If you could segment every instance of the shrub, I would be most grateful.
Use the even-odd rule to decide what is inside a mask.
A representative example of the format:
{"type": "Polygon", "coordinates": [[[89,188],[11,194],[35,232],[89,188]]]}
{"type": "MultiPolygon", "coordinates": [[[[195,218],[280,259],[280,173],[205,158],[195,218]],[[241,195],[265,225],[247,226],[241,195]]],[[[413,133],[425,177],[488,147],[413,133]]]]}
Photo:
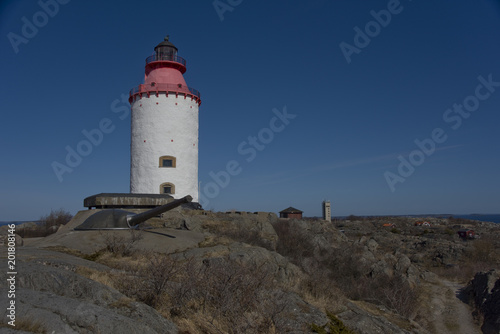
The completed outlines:
{"type": "Polygon", "coordinates": [[[20,331],[39,334],[43,334],[47,333],[46,329],[45,328],[41,322],[32,319],[26,318],[18,318],[15,322],[15,327],[12,326],[5,323],[0,323],[0,328],[4,327],[11,329],[11,330],[20,331]]]}
{"type": "Polygon", "coordinates": [[[480,262],[492,264],[494,265],[498,257],[495,252],[494,240],[487,237],[483,237],[483,239],[476,240],[472,243],[472,247],[470,247],[467,253],[470,259],[474,262],[480,262]]]}
{"type": "Polygon", "coordinates": [[[59,226],[67,224],[71,220],[73,216],[68,212],[61,209],[57,210],[51,210],[50,215],[41,216],[38,223],[35,227],[29,228],[23,228],[19,229],[17,233],[23,238],[27,238],[44,237],[52,234],[56,232],[59,226]]]}
{"type": "Polygon", "coordinates": [[[328,270],[329,274],[330,282],[336,285],[339,289],[345,293],[348,298],[355,300],[360,300],[383,305],[394,312],[406,317],[410,316],[416,309],[417,301],[420,293],[417,288],[411,286],[407,281],[397,277],[392,277],[382,274],[372,277],[370,274],[370,263],[363,258],[363,249],[361,245],[346,245],[346,247],[342,247],[329,255],[323,262],[323,270],[328,270]]]}
{"type": "Polygon", "coordinates": [[[62,210],[64,209],[60,209],[55,211],[53,209],[49,215],[43,216],[40,219],[40,221],[45,223],[46,227],[56,226],[63,225],[67,224],[72,218],[73,217],[69,212],[62,210]]]}
{"type": "Polygon", "coordinates": [[[420,293],[417,287],[412,288],[409,283],[401,278],[395,278],[390,278],[386,280],[381,288],[376,290],[374,297],[378,299],[386,307],[396,313],[408,318],[415,312],[418,305],[418,300],[420,293]]]}
{"type": "Polygon", "coordinates": [[[351,221],[360,221],[364,219],[364,218],[359,216],[353,215],[352,214],[348,216],[344,219],[351,221]]]}
{"type": "Polygon", "coordinates": [[[100,232],[103,234],[105,245],[105,250],[115,255],[126,256],[132,255],[133,249],[135,243],[143,238],[143,231],[129,230],[129,235],[127,239],[121,232],[123,231],[112,231],[100,232]]]}
{"type": "Polygon", "coordinates": [[[142,281],[143,293],[141,297],[142,301],[151,306],[154,307],[158,306],[163,294],[166,290],[167,286],[177,275],[181,269],[179,264],[168,255],[158,255],[153,257],[142,271],[143,280],[142,281]]]}
{"type": "Polygon", "coordinates": [[[277,241],[276,251],[283,256],[290,258],[294,263],[300,265],[300,264],[304,258],[312,257],[313,255],[314,246],[310,238],[305,234],[303,229],[294,221],[286,221],[278,220],[273,226],[278,236],[278,243],[277,241]]]}
{"type": "Polygon", "coordinates": [[[231,260],[227,257],[212,258],[199,262],[192,259],[184,260],[177,260],[169,255],[156,254],[148,263],[125,275],[115,277],[116,285],[120,291],[128,296],[146,303],[164,313],[177,318],[176,322],[194,324],[202,333],[270,333],[270,328],[274,328],[278,332],[284,332],[285,323],[280,323],[278,315],[285,309],[286,305],[283,292],[279,290],[273,290],[273,275],[268,265],[258,265],[254,263],[241,263],[231,260]]]}
{"type": "Polygon", "coordinates": [[[330,320],[328,324],[327,325],[322,327],[312,323],[311,327],[312,331],[316,333],[323,334],[355,334],[355,332],[346,327],[341,320],[337,318],[333,313],[327,312],[327,315],[330,320]],[[327,326],[327,329],[323,328],[327,326]]]}
{"type": "Polygon", "coordinates": [[[265,248],[269,250],[274,250],[272,244],[269,240],[264,239],[258,231],[252,230],[239,226],[233,228],[220,229],[215,233],[220,236],[225,236],[233,240],[251,245],[265,248]]]}

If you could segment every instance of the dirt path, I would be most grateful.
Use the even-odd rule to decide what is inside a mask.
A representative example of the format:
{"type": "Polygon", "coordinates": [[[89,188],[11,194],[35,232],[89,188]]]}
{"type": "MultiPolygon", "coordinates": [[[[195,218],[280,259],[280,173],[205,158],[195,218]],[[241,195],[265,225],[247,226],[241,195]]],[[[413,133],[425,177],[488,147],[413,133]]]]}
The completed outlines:
{"type": "Polygon", "coordinates": [[[431,286],[431,296],[429,304],[430,318],[429,318],[431,327],[433,327],[433,333],[440,334],[482,334],[480,328],[475,323],[471,314],[472,310],[468,305],[463,302],[457,297],[459,292],[462,287],[460,284],[444,280],[440,280],[442,286],[436,285],[431,286]]]}

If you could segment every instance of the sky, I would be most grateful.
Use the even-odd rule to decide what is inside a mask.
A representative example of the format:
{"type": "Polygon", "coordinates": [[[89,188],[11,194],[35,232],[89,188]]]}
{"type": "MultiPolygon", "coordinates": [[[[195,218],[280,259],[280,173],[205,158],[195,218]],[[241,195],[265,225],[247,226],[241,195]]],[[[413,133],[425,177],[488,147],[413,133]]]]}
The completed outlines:
{"type": "Polygon", "coordinates": [[[0,2],[0,96],[1,106],[0,221],[32,220],[61,208],[74,214],[83,209],[83,198],[100,193],[128,193],[130,184],[130,111],[127,101],[129,90],[144,82],[144,61],[167,33],[187,62],[186,83],[201,92],[199,147],[199,178],[205,209],[278,212],[290,206],[304,211],[304,216],[320,216],[322,200],[332,201],[332,215],[395,215],[433,213],[500,213],[500,130],[500,0],[359,0],[265,1],[261,0],[171,1],[18,0],[0,2]],[[113,128],[71,167],[66,162],[68,148],[75,150],[88,133],[105,121],[113,128]],[[226,174],[228,163],[236,161],[240,169],[223,182],[213,177],[226,174]],[[54,166],[67,166],[63,173],[55,173],[54,166]]]}

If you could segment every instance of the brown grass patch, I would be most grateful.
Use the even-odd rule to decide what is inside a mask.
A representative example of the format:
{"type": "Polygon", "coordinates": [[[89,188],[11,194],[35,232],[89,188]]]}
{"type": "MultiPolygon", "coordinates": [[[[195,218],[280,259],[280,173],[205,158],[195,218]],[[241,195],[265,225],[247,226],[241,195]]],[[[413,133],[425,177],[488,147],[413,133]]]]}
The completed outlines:
{"type": "Polygon", "coordinates": [[[390,322],[396,325],[404,330],[410,331],[415,328],[406,317],[403,317],[395,313],[391,313],[381,309],[376,305],[368,302],[362,301],[351,301],[355,304],[362,309],[374,315],[384,317],[390,322]]]}
{"type": "Polygon", "coordinates": [[[42,248],[51,251],[53,251],[67,254],[82,258],[85,258],[86,254],[83,253],[78,250],[69,248],[65,246],[57,245],[59,246],[50,246],[42,248]]]}
{"type": "Polygon", "coordinates": [[[82,267],[80,266],[76,268],[76,273],[80,275],[107,286],[115,289],[114,282],[114,278],[112,274],[108,272],[104,272],[90,268],[86,267],[82,267]]]}
{"type": "Polygon", "coordinates": [[[228,245],[232,243],[233,242],[235,242],[228,237],[224,236],[211,235],[207,235],[209,236],[206,236],[204,241],[200,242],[198,245],[199,248],[204,248],[211,247],[219,245],[228,245]]]}
{"type": "Polygon", "coordinates": [[[130,298],[126,297],[123,297],[108,305],[111,307],[118,308],[125,308],[132,309],[132,302],[134,302],[135,301],[130,298]]]}
{"type": "Polygon", "coordinates": [[[6,323],[0,323],[0,328],[8,328],[12,330],[23,331],[38,334],[45,334],[48,332],[47,331],[43,325],[42,322],[31,319],[20,318],[16,318],[15,322],[15,326],[12,326],[6,323]]]}

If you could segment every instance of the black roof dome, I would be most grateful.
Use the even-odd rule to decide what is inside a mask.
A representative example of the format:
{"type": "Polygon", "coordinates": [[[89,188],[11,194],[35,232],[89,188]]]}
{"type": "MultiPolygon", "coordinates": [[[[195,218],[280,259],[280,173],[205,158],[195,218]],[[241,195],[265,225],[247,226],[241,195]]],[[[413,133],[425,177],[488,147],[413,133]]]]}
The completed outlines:
{"type": "Polygon", "coordinates": [[[177,47],[170,42],[169,39],[169,35],[167,35],[164,39],[164,41],[160,43],[156,46],[154,50],[156,51],[158,47],[159,48],[168,47],[173,48],[177,51],[178,51],[177,47]]]}

